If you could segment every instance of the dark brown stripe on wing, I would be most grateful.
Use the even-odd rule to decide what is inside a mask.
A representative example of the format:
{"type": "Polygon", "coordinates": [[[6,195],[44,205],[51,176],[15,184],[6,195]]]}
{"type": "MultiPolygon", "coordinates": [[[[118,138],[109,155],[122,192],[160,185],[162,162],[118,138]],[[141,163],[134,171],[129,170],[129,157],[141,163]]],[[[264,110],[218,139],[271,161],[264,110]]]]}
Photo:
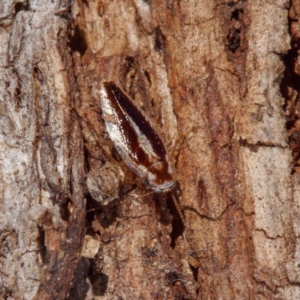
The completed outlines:
{"type": "Polygon", "coordinates": [[[158,160],[165,161],[166,159],[166,150],[160,138],[151,126],[149,122],[142,114],[134,105],[130,100],[127,95],[122,92],[113,82],[105,82],[104,85],[109,92],[118,103],[123,111],[133,120],[140,131],[144,134],[151,145],[153,150],[160,159],[158,160]]]}
{"type": "Polygon", "coordinates": [[[134,129],[130,122],[126,119],[126,115],[123,112],[116,97],[109,84],[105,82],[103,84],[105,88],[112,107],[117,116],[118,123],[115,123],[118,127],[119,130],[122,134],[125,145],[129,149],[125,152],[136,165],[143,165],[146,169],[153,163],[149,161],[149,158],[147,154],[139,144],[139,140],[137,134],[134,129]]]}

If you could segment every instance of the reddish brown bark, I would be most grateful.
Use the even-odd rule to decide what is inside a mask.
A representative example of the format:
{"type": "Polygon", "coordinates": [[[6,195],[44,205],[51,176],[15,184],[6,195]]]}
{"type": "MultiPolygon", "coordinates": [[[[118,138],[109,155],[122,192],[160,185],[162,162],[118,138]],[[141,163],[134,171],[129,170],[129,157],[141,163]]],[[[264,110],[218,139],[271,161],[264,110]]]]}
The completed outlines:
{"type": "Polygon", "coordinates": [[[76,1],[71,7],[66,3],[49,3],[44,1],[26,3],[6,0],[0,6],[0,36],[4,42],[0,45],[1,123],[2,225],[0,234],[2,243],[2,283],[1,296],[17,299],[274,299],[296,299],[300,298],[298,256],[299,219],[298,130],[298,2],[273,1],[126,1],[76,1]],[[101,116],[99,90],[102,80],[112,80],[131,96],[136,106],[143,110],[168,147],[175,166],[181,196],[180,203],[185,219],[183,224],[169,194],[153,194],[121,159],[109,139],[101,116]],[[290,45],[289,25],[292,33],[292,49],[290,45]]]}

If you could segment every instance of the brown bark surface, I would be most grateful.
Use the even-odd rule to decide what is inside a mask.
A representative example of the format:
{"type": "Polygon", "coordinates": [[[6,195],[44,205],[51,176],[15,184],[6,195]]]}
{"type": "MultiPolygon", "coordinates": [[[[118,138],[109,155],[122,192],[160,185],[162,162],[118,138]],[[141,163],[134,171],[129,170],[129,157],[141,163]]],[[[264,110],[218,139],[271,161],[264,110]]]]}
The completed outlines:
{"type": "Polygon", "coordinates": [[[299,80],[298,49],[300,4],[296,1],[237,1],[81,0],[74,2],[35,0],[30,1],[2,0],[0,4],[0,143],[1,147],[0,256],[0,299],[286,299],[300,299],[299,237],[300,233],[300,186],[299,163],[300,135],[298,103],[299,80]],[[152,194],[123,162],[109,140],[101,115],[99,90],[102,80],[112,80],[132,97],[136,106],[143,110],[167,146],[175,167],[181,195],[180,205],[186,219],[182,222],[169,194],[152,194]]]}

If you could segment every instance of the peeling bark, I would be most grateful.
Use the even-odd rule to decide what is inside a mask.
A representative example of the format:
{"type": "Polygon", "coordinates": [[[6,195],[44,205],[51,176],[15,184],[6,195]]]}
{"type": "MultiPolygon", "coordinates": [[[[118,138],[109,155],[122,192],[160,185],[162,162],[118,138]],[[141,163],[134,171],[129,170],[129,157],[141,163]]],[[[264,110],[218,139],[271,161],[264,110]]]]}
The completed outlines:
{"type": "Polygon", "coordinates": [[[1,261],[0,298],[17,299],[300,299],[299,242],[299,208],[300,202],[298,94],[299,5],[297,1],[153,1],[109,1],[105,0],[66,2],[3,0],[0,5],[0,44],[1,199],[0,219],[1,261]],[[152,194],[130,170],[121,159],[109,140],[101,115],[99,103],[99,87],[102,80],[112,80],[124,89],[145,113],[166,144],[174,160],[181,197],[179,202],[186,219],[183,224],[169,194],[152,194]]]}

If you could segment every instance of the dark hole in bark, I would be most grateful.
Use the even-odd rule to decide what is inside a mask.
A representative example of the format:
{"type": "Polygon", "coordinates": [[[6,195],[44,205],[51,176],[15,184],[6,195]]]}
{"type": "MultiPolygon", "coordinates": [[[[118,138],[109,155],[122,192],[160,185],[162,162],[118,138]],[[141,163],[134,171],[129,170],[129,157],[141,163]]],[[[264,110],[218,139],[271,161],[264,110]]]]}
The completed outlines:
{"type": "Polygon", "coordinates": [[[64,221],[68,221],[70,216],[69,206],[71,202],[71,199],[68,197],[63,197],[63,198],[59,204],[59,208],[61,216],[61,217],[64,221]]]}
{"type": "Polygon", "coordinates": [[[86,298],[86,295],[89,290],[89,286],[86,281],[86,274],[90,265],[89,260],[90,259],[84,258],[82,257],[79,262],[77,267],[74,273],[74,277],[72,281],[72,287],[70,290],[67,300],[81,300],[86,298]]]}
{"type": "Polygon", "coordinates": [[[94,295],[98,296],[102,296],[104,295],[106,291],[108,286],[109,276],[100,271],[100,269],[98,265],[98,260],[91,262],[88,272],[88,276],[90,279],[93,289],[93,291],[94,295]]]}
{"type": "Polygon", "coordinates": [[[160,51],[165,51],[165,37],[162,33],[160,28],[158,26],[155,30],[155,50],[160,51]]]}
{"type": "Polygon", "coordinates": [[[15,87],[13,94],[14,100],[15,98],[15,103],[16,103],[18,108],[21,108],[23,106],[22,103],[22,98],[21,91],[19,87],[15,87]]]}
{"type": "Polygon", "coordinates": [[[234,20],[238,20],[240,19],[240,15],[243,14],[243,10],[241,9],[237,9],[233,11],[231,15],[231,20],[236,19],[234,20]]]}
{"type": "Polygon", "coordinates": [[[13,294],[12,290],[8,289],[7,287],[3,287],[1,292],[1,296],[3,295],[4,298],[2,299],[7,299],[11,298],[12,294],[13,294]]]}
{"type": "MultiPolygon", "coordinates": [[[[133,189],[135,189],[135,187],[128,189],[121,185],[117,198],[111,200],[108,204],[104,205],[97,200],[93,198],[93,196],[88,192],[85,194],[87,210],[86,218],[86,222],[87,234],[94,235],[96,230],[99,235],[101,233],[95,229],[92,225],[94,221],[98,222],[101,227],[105,229],[112,225],[116,220],[118,216],[119,218],[122,214],[121,207],[122,209],[121,202],[123,198],[123,195],[129,193],[133,189]]],[[[88,151],[86,150],[87,169],[90,169],[88,158],[88,151]]]]}
{"type": "Polygon", "coordinates": [[[240,47],[241,36],[241,25],[240,21],[241,17],[241,14],[243,14],[243,10],[241,9],[237,9],[233,11],[231,15],[231,22],[227,36],[227,46],[234,54],[239,47],[240,47]]]}
{"type": "Polygon", "coordinates": [[[144,72],[147,79],[151,87],[151,81],[150,74],[146,71],[144,72]]]}
{"type": "Polygon", "coordinates": [[[38,225],[38,229],[39,235],[38,240],[40,248],[40,253],[42,260],[44,264],[46,263],[47,251],[47,249],[45,245],[45,231],[43,227],[39,226],[38,225]]]}
{"type": "Polygon", "coordinates": [[[198,280],[198,268],[194,267],[193,266],[189,264],[191,270],[193,275],[194,280],[197,282],[198,280]]]}
{"type": "Polygon", "coordinates": [[[80,27],[76,26],[75,29],[74,35],[70,37],[69,45],[72,50],[72,52],[79,52],[81,55],[82,56],[84,55],[87,49],[87,44],[84,31],[78,28],[80,27]]]}
{"type": "Polygon", "coordinates": [[[177,209],[175,206],[173,199],[169,195],[167,202],[169,209],[170,207],[170,212],[173,216],[172,225],[172,231],[170,235],[171,239],[171,243],[170,245],[174,250],[174,246],[175,248],[177,238],[183,234],[184,229],[184,225],[181,219],[177,209]]]}
{"type": "Polygon", "coordinates": [[[85,206],[87,207],[86,210],[87,211],[86,216],[86,234],[88,234],[94,236],[96,232],[97,233],[99,234],[100,232],[94,230],[92,226],[92,223],[95,219],[96,210],[98,209],[102,209],[100,207],[98,208],[91,204],[95,201],[89,193],[86,195],[85,196],[87,205],[85,206]]]}
{"type": "Polygon", "coordinates": [[[100,274],[95,275],[91,278],[91,282],[93,287],[93,293],[98,296],[103,296],[105,293],[108,285],[108,281],[109,279],[108,275],[107,275],[103,273],[98,273],[100,274]]]}
{"type": "Polygon", "coordinates": [[[111,205],[110,205],[104,209],[103,210],[99,216],[100,222],[103,228],[107,228],[114,223],[119,215],[119,203],[111,205]]]}
{"type": "Polygon", "coordinates": [[[197,197],[198,195],[199,201],[201,206],[204,205],[205,202],[207,198],[207,192],[205,183],[202,178],[198,182],[197,197]]]}
{"type": "MultiPolygon", "coordinates": [[[[300,89],[300,75],[296,74],[294,71],[294,65],[296,60],[298,56],[299,47],[298,42],[294,42],[291,49],[282,57],[283,62],[285,66],[284,75],[280,85],[280,90],[282,95],[285,99],[285,103],[283,107],[285,111],[288,105],[290,100],[291,100],[289,94],[289,88],[293,88],[295,90],[299,93],[300,89]]],[[[290,121],[289,126],[291,126],[292,116],[288,119],[287,125],[290,121]]]]}
{"type": "Polygon", "coordinates": [[[40,84],[43,84],[44,83],[44,79],[42,74],[40,70],[36,65],[33,69],[33,75],[35,79],[39,81],[40,84]]]}
{"type": "MultiPolygon", "coordinates": [[[[89,159],[90,155],[88,150],[86,146],[84,146],[83,151],[85,165],[86,171],[87,174],[90,170],[90,168],[89,159]]],[[[86,143],[88,142],[84,139],[86,143]]]]}
{"type": "Polygon", "coordinates": [[[134,66],[135,62],[135,57],[133,56],[126,56],[124,60],[124,66],[128,69],[132,68],[134,66]]]}
{"type": "Polygon", "coordinates": [[[28,9],[28,3],[23,3],[19,2],[15,4],[15,13],[17,13],[21,11],[27,11],[28,9]]]}
{"type": "Polygon", "coordinates": [[[82,4],[83,2],[88,8],[89,6],[88,0],[82,0],[82,4]]]}
{"type": "Polygon", "coordinates": [[[235,30],[231,30],[227,37],[228,43],[228,48],[234,53],[240,45],[240,30],[238,29],[233,29],[235,30]]]}
{"type": "MultiPolygon", "coordinates": [[[[280,89],[281,93],[285,100],[285,104],[283,105],[283,109],[286,115],[286,127],[288,132],[289,140],[289,144],[293,154],[294,162],[294,167],[300,167],[300,129],[299,122],[297,122],[300,118],[300,114],[299,110],[300,108],[300,67],[297,62],[299,55],[300,46],[300,42],[298,38],[292,35],[291,49],[286,54],[282,56],[283,64],[284,62],[285,68],[284,75],[280,85],[280,89]]],[[[293,20],[289,19],[290,25],[293,20]]],[[[293,173],[296,169],[291,172],[293,173]]]]}

